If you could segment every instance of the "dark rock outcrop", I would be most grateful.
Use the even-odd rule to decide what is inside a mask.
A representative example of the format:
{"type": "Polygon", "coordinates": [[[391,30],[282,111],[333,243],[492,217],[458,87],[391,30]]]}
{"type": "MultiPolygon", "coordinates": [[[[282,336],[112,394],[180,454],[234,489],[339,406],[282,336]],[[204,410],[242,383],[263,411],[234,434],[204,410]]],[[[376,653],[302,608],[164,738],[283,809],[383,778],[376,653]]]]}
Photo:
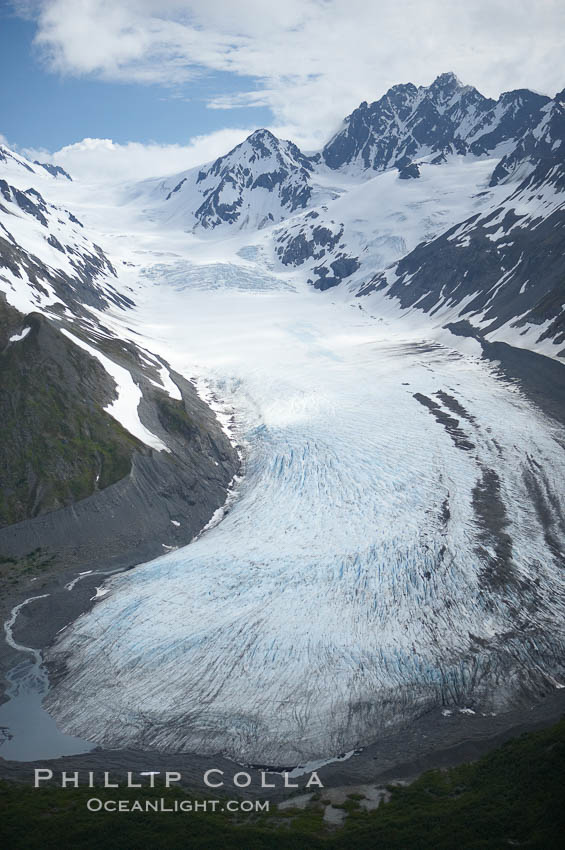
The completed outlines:
{"type": "Polygon", "coordinates": [[[407,180],[412,179],[416,179],[420,177],[420,170],[418,164],[413,162],[410,162],[403,166],[398,169],[399,173],[398,175],[399,179],[407,180]]]}
{"type": "Polygon", "coordinates": [[[54,177],[62,176],[72,182],[72,178],[67,171],[60,166],[55,165],[51,163],[43,163],[36,160],[35,159],[34,164],[39,166],[45,170],[54,177]]]}
{"type": "MultiPolygon", "coordinates": [[[[308,222],[294,226],[285,231],[278,236],[276,252],[283,265],[301,265],[308,259],[318,260],[325,256],[326,252],[331,252],[341,240],[344,232],[343,224],[333,230],[326,226],[308,222]]],[[[308,214],[307,219],[313,214],[308,214]]],[[[332,226],[336,227],[333,221],[332,226]]]]}
{"type": "Polygon", "coordinates": [[[314,287],[323,291],[338,285],[343,280],[353,274],[360,266],[359,260],[354,257],[350,257],[343,255],[339,255],[336,259],[329,264],[329,269],[325,266],[319,266],[314,268],[314,273],[318,276],[314,283],[314,287]]]}

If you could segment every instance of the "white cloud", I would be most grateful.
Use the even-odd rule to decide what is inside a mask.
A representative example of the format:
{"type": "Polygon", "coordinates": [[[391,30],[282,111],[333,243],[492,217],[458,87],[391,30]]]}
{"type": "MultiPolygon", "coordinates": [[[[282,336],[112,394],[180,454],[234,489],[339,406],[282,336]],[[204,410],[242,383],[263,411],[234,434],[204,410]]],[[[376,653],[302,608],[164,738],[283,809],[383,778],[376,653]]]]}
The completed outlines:
{"type": "Polygon", "coordinates": [[[296,141],[312,148],[328,137],[340,120],[362,100],[373,100],[398,81],[428,85],[439,72],[450,70],[492,97],[509,88],[528,87],[552,94],[564,87],[562,49],[565,28],[565,3],[561,0],[384,0],[289,0],[281,4],[262,0],[41,0],[20,0],[28,11],[32,6],[38,26],[36,42],[50,68],[65,74],[92,75],[111,80],[190,86],[197,75],[207,71],[222,71],[258,79],[256,91],[219,94],[208,104],[213,108],[232,108],[243,105],[269,105],[277,123],[290,128],[296,141]]]}
{"type": "Polygon", "coordinates": [[[135,142],[120,144],[109,139],[87,138],[51,153],[44,150],[24,149],[20,152],[31,160],[38,159],[55,163],[69,172],[73,178],[96,183],[123,181],[134,181],[181,171],[214,159],[241,142],[253,130],[249,129],[225,129],[206,135],[192,138],[187,145],[144,144],[135,142]]]}
{"type": "Polygon", "coordinates": [[[210,109],[224,110],[248,107],[270,107],[274,92],[266,89],[261,90],[222,94],[214,97],[207,104],[210,109]]]}

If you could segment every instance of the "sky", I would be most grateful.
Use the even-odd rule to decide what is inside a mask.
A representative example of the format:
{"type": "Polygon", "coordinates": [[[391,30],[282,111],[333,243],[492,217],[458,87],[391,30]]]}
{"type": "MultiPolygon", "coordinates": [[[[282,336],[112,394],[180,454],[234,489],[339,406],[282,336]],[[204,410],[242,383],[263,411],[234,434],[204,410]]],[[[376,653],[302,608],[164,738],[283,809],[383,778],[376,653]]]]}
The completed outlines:
{"type": "Polygon", "coordinates": [[[53,161],[82,177],[146,177],[178,171],[222,155],[256,128],[264,126],[308,151],[319,148],[362,100],[376,100],[392,85],[405,81],[428,86],[439,73],[450,71],[492,98],[509,89],[525,87],[552,95],[565,88],[565,0],[269,0],[0,0],[0,139],[21,152],[53,161]]]}

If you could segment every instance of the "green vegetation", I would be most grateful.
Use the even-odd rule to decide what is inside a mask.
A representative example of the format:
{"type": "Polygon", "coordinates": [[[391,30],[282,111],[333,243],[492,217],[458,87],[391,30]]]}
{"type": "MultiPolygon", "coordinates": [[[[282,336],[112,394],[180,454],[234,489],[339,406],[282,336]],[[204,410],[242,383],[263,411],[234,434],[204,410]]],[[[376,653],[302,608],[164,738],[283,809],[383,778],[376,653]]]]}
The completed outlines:
{"type": "Polygon", "coordinates": [[[131,469],[131,455],[140,444],[103,409],[111,399],[107,376],[100,364],[75,346],[41,317],[33,317],[31,333],[23,340],[7,347],[0,355],[0,497],[0,528],[71,504],[125,477],[131,469]]]}
{"type": "Polygon", "coordinates": [[[198,431],[195,425],[187,413],[182,402],[160,394],[156,399],[159,420],[164,429],[169,433],[175,434],[188,441],[192,440],[198,431]]]}
{"type": "Polygon", "coordinates": [[[324,800],[314,799],[307,808],[278,810],[273,804],[269,813],[186,812],[146,813],[89,813],[85,807],[88,798],[135,800],[164,798],[170,806],[175,800],[197,798],[182,790],[137,790],[34,788],[4,782],[0,784],[0,841],[11,850],[48,850],[62,847],[122,850],[138,850],[143,847],[261,850],[315,850],[322,847],[331,850],[364,850],[502,850],[513,846],[533,850],[557,850],[565,845],[565,788],[563,781],[565,758],[565,719],[549,729],[515,738],[478,761],[445,771],[430,771],[407,787],[391,787],[391,801],[368,813],[362,806],[361,794],[350,794],[342,808],[347,812],[343,827],[332,827],[323,822],[324,800]]]}
{"type": "Polygon", "coordinates": [[[5,597],[10,597],[20,584],[33,577],[38,578],[54,567],[56,560],[56,555],[39,547],[19,558],[0,556],[0,602],[5,597]]]}

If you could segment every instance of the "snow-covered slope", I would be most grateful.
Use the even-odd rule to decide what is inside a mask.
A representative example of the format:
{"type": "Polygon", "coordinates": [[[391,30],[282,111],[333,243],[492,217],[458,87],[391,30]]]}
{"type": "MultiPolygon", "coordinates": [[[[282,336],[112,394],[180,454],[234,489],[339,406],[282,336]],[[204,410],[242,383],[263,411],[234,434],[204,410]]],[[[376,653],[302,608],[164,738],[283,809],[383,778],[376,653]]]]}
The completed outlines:
{"type": "Polygon", "coordinates": [[[331,184],[338,195],[334,201],[317,207],[284,222],[274,232],[275,253],[283,267],[299,267],[317,288],[326,289],[336,285],[346,278],[350,281],[365,281],[374,274],[374,269],[382,269],[407,254],[422,241],[434,238],[470,212],[487,208],[496,197],[503,197],[509,190],[488,186],[489,179],[497,160],[481,159],[468,160],[464,157],[453,155],[442,165],[421,163],[419,179],[404,180],[396,168],[377,175],[370,173],[366,180],[349,182],[334,176],[331,184]]]}
{"type": "Polygon", "coordinates": [[[370,105],[362,103],[320,153],[305,158],[290,142],[282,142],[263,129],[212,164],[165,180],[146,181],[126,193],[131,206],[142,207],[157,226],[179,226],[215,240],[242,231],[250,234],[262,229],[268,233],[266,247],[277,269],[300,271],[300,277],[322,291],[341,285],[363,296],[377,292],[394,300],[401,310],[416,308],[452,323],[463,318],[487,332],[556,357],[560,355],[562,338],[561,317],[564,309],[561,211],[565,182],[565,122],[562,92],[553,99],[524,89],[504,93],[495,102],[446,72],[428,86],[398,85],[370,105]],[[502,222],[489,232],[489,223],[502,222]],[[466,234],[465,239],[455,239],[453,234],[466,234]],[[511,326],[519,322],[518,334],[511,326]]]}
{"type": "Polygon", "coordinates": [[[0,145],[0,159],[3,175],[6,171],[9,173],[25,176],[26,171],[29,180],[29,175],[38,175],[42,176],[44,172],[55,178],[62,178],[72,181],[72,177],[60,166],[49,163],[43,163],[36,160],[32,163],[22,156],[11,150],[4,145],[0,145]],[[43,168],[43,172],[39,170],[43,168]]]}
{"type": "Polygon", "coordinates": [[[35,310],[63,313],[67,307],[74,315],[83,313],[86,306],[104,308],[110,301],[126,306],[130,301],[123,295],[119,295],[115,287],[116,271],[100,247],[89,238],[81,221],[70,211],[45,199],[42,192],[49,193],[55,183],[62,178],[48,169],[39,175],[26,159],[0,147],[0,290],[11,305],[25,313],[35,310]]]}
{"type": "Polygon", "coordinates": [[[500,205],[493,205],[485,212],[470,217],[429,242],[421,244],[392,267],[375,275],[358,289],[361,303],[369,303],[374,311],[384,298],[393,298],[403,310],[414,309],[428,313],[437,324],[466,320],[489,340],[501,340],[554,357],[565,357],[565,287],[564,282],[565,198],[547,185],[541,190],[528,185],[529,179],[500,205]]]}
{"type": "Polygon", "coordinates": [[[155,215],[168,223],[173,222],[199,232],[230,224],[237,228],[258,229],[275,222],[306,206],[320,196],[312,182],[313,165],[293,143],[277,139],[272,133],[264,129],[255,131],[246,140],[231,151],[210,164],[181,173],[165,181],[147,181],[132,193],[137,203],[145,198],[154,205],[155,215]]]}

